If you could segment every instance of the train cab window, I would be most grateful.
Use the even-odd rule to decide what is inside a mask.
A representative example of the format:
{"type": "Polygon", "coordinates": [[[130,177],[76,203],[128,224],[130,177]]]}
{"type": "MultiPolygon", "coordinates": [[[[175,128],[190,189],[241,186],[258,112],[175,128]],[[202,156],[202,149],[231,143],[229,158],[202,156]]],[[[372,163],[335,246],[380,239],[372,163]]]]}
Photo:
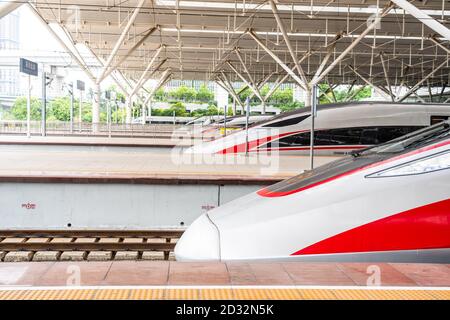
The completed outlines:
{"type": "Polygon", "coordinates": [[[294,125],[299,123],[310,117],[310,115],[306,115],[304,116],[296,117],[272,123],[267,124],[262,126],[263,127],[271,127],[275,128],[278,127],[282,127],[294,125]]]}
{"type": "Polygon", "coordinates": [[[448,116],[437,115],[433,115],[432,117],[431,115],[430,121],[430,125],[433,125],[450,119],[450,117],[448,116]]]}

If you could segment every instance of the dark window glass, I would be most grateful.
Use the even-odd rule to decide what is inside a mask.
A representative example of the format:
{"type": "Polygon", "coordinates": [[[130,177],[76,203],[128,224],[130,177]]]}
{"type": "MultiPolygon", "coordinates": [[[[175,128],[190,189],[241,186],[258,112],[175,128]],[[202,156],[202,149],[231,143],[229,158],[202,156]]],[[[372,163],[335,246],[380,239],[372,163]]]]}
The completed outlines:
{"type": "Polygon", "coordinates": [[[431,116],[430,123],[432,125],[445,121],[450,119],[450,117],[449,116],[435,115],[433,116],[431,116]]]}
{"type": "Polygon", "coordinates": [[[360,144],[360,139],[363,128],[338,128],[340,129],[335,129],[319,131],[315,132],[315,137],[314,141],[316,145],[356,145],[360,144]]]}
{"type": "Polygon", "coordinates": [[[402,127],[382,127],[378,128],[378,143],[375,144],[385,143],[386,142],[402,136],[423,128],[423,126],[404,126],[402,127]]]}
{"type": "Polygon", "coordinates": [[[262,126],[265,127],[281,127],[294,125],[299,123],[303,121],[309,117],[309,115],[304,116],[296,117],[268,124],[262,126]]]}
{"type": "MultiPolygon", "coordinates": [[[[375,145],[383,143],[423,128],[422,126],[403,126],[399,127],[370,127],[348,128],[342,128],[326,130],[321,130],[315,131],[314,141],[316,146],[335,145],[375,145]]],[[[307,132],[302,133],[285,137],[262,146],[264,148],[280,147],[279,148],[287,147],[310,146],[310,133],[307,132]]]]}
{"type": "Polygon", "coordinates": [[[370,127],[362,129],[360,143],[363,145],[374,145],[379,144],[378,136],[379,128],[375,127],[372,128],[370,127]]]}
{"type": "Polygon", "coordinates": [[[379,161],[381,157],[376,156],[376,157],[361,158],[347,157],[328,163],[313,170],[307,171],[299,175],[283,181],[265,188],[267,194],[290,192],[312,185],[347,172],[379,161]]]}
{"type": "Polygon", "coordinates": [[[302,133],[285,137],[281,139],[274,141],[262,146],[264,148],[281,148],[286,147],[305,146],[310,145],[310,133],[308,132],[304,132],[306,133],[302,133]]]}

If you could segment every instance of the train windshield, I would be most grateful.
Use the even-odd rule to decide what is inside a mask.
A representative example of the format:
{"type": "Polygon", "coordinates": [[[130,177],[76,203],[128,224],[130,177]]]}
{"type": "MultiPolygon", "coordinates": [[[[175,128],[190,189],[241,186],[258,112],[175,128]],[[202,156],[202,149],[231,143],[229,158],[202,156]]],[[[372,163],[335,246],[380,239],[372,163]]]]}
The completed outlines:
{"type": "Polygon", "coordinates": [[[406,153],[414,149],[418,148],[450,138],[450,122],[444,122],[433,126],[426,128],[377,146],[363,150],[357,153],[353,153],[353,157],[345,157],[322,166],[310,171],[307,171],[299,175],[268,187],[259,191],[258,194],[271,197],[281,196],[291,194],[313,185],[319,184],[324,181],[346,173],[375,163],[395,156],[401,153],[406,153]]]}
{"type": "Polygon", "coordinates": [[[400,153],[423,146],[436,141],[450,137],[450,122],[446,121],[423,129],[376,146],[352,153],[354,156],[358,156],[374,154],[395,154],[400,153]]]}

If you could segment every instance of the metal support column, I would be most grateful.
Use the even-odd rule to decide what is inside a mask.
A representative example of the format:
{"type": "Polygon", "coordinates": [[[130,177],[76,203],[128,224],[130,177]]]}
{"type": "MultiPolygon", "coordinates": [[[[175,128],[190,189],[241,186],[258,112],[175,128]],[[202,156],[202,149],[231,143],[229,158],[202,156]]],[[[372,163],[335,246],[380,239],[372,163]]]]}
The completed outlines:
{"type": "Polygon", "coordinates": [[[28,83],[27,102],[27,137],[30,138],[31,136],[31,77],[32,76],[28,75],[28,83]]]}
{"type": "Polygon", "coordinates": [[[132,114],[133,98],[129,96],[126,99],[125,109],[126,114],[126,118],[125,122],[128,124],[131,124],[132,120],[132,114]]]}
{"type": "Polygon", "coordinates": [[[314,148],[315,126],[315,119],[317,115],[317,86],[313,86],[309,95],[311,107],[311,121],[310,142],[310,169],[313,170],[314,168],[314,148]]]}
{"type": "Polygon", "coordinates": [[[142,117],[141,122],[144,126],[146,123],[146,108],[147,108],[146,104],[142,104],[142,117]]]}
{"type": "Polygon", "coordinates": [[[69,84],[70,104],[70,134],[73,134],[74,118],[74,88],[73,83],[71,84],[69,84]]]}
{"type": "Polygon", "coordinates": [[[78,119],[79,125],[79,133],[83,132],[82,131],[82,114],[83,98],[83,91],[80,90],[79,93],[80,93],[79,100],[79,121],[78,119]]]}
{"type": "Polygon", "coordinates": [[[250,106],[250,101],[249,97],[247,97],[246,102],[246,121],[245,125],[246,135],[245,152],[246,157],[248,155],[249,147],[248,129],[249,125],[250,106]]]}
{"type": "Polygon", "coordinates": [[[99,84],[96,84],[94,93],[93,97],[92,112],[92,128],[93,132],[98,132],[98,126],[100,122],[100,114],[101,94],[101,89],[99,84]]]}
{"type": "Polygon", "coordinates": [[[46,99],[47,101],[46,94],[46,85],[47,87],[46,78],[46,73],[43,65],[42,76],[42,108],[41,115],[42,117],[41,122],[42,120],[41,129],[41,134],[44,138],[46,135],[46,116],[47,118],[46,111],[46,99]]]}

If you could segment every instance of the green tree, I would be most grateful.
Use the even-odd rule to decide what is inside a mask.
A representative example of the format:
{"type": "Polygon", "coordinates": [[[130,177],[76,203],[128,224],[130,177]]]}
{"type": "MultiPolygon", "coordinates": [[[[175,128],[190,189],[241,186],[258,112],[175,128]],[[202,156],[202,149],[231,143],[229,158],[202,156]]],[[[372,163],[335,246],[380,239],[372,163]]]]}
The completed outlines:
{"type": "Polygon", "coordinates": [[[218,115],[218,108],[214,105],[209,105],[206,111],[206,115],[218,115]]]}
{"type": "Polygon", "coordinates": [[[159,88],[155,93],[154,95],[154,99],[157,101],[162,101],[166,100],[166,94],[163,88],[159,88]]]}
{"type": "MultiPolygon", "coordinates": [[[[27,118],[27,98],[25,97],[18,97],[15,101],[11,109],[11,114],[14,120],[26,120],[27,118]]],[[[41,102],[39,99],[35,98],[31,98],[31,120],[40,120],[42,116],[41,115],[41,102]]]]}
{"type": "Polygon", "coordinates": [[[64,97],[62,98],[57,98],[53,100],[48,103],[48,114],[52,116],[55,120],[64,121],[70,121],[70,98],[68,97],[64,97]]]}
{"type": "Polygon", "coordinates": [[[201,117],[206,115],[207,111],[207,109],[197,109],[193,111],[192,110],[191,115],[193,117],[201,117]]]}
{"type": "Polygon", "coordinates": [[[347,89],[334,89],[332,92],[327,84],[322,84],[324,85],[320,85],[321,90],[319,90],[320,97],[319,102],[321,104],[326,104],[333,103],[335,96],[337,102],[345,102],[349,97],[353,97],[348,101],[359,101],[363,99],[371,97],[372,92],[370,87],[366,86],[364,88],[358,87],[353,88],[349,93],[347,89]],[[334,92],[334,98],[333,96],[334,92]]]}
{"type": "Polygon", "coordinates": [[[179,117],[183,117],[188,116],[188,113],[185,107],[182,102],[177,102],[173,104],[169,110],[172,116],[174,111],[175,113],[175,115],[179,117]]]}
{"type": "Polygon", "coordinates": [[[209,102],[213,100],[214,98],[214,94],[208,89],[206,85],[203,84],[199,89],[196,94],[196,100],[202,102],[209,102]]]}
{"type": "Polygon", "coordinates": [[[121,123],[123,118],[124,120],[126,117],[126,111],[123,107],[123,109],[118,109],[113,112],[112,111],[112,116],[111,116],[113,124],[114,123],[121,123]]]}
{"type": "Polygon", "coordinates": [[[293,90],[290,88],[286,88],[282,90],[278,88],[269,99],[270,102],[279,103],[285,104],[293,102],[293,90]]]}
{"type": "Polygon", "coordinates": [[[169,96],[177,100],[181,100],[186,102],[193,101],[195,98],[197,93],[194,88],[189,88],[185,86],[180,86],[179,88],[172,90],[169,92],[169,96]]]}
{"type": "Polygon", "coordinates": [[[107,91],[114,92],[115,92],[117,101],[122,101],[120,100],[125,99],[125,97],[124,93],[120,90],[118,89],[116,85],[113,84],[108,87],[107,91]]]}
{"type": "Polygon", "coordinates": [[[291,111],[297,109],[305,107],[303,102],[294,101],[292,102],[285,103],[283,104],[279,104],[278,106],[282,112],[284,112],[291,111]]]}

